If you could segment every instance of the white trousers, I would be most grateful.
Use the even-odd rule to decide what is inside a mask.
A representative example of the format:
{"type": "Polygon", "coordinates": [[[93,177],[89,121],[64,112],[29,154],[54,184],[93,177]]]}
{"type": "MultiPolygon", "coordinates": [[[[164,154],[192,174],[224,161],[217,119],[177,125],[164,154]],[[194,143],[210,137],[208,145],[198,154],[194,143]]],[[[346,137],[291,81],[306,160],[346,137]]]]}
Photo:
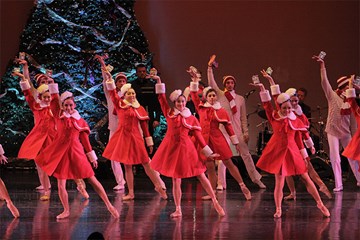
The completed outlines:
{"type": "MultiPolygon", "coordinates": [[[[254,182],[261,179],[262,176],[260,174],[257,170],[251,155],[249,151],[248,145],[244,142],[243,138],[239,138],[239,145],[241,150],[241,154],[240,155],[245,165],[247,171],[252,181],[254,182]]],[[[221,184],[225,189],[226,187],[226,168],[222,161],[219,161],[218,168],[218,184],[221,184]]],[[[233,148],[232,144],[231,143],[231,148],[233,148]]]]}
{"type": "MultiPolygon", "coordinates": [[[[351,135],[341,138],[339,138],[333,135],[329,134],[327,134],[328,139],[330,160],[335,180],[335,188],[339,188],[343,186],[342,179],[341,160],[340,153],[340,143],[343,148],[347,146],[351,139],[351,135]]],[[[358,161],[352,160],[353,159],[348,159],[349,164],[352,171],[358,183],[359,181],[360,183],[360,174],[358,171],[359,166],[358,161]]]]}

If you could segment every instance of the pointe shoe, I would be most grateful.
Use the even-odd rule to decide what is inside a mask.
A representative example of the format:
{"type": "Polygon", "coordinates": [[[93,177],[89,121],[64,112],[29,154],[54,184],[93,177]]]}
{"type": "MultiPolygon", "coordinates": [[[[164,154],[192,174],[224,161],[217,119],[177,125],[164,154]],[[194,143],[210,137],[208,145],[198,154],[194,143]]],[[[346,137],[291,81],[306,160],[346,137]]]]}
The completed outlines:
{"type": "Polygon", "coordinates": [[[337,187],[333,189],[333,192],[338,192],[343,191],[343,187],[341,186],[342,187],[337,187]]]}
{"type": "Polygon", "coordinates": [[[219,216],[223,217],[221,216],[225,216],[225,212],[224,210],[220,205],[217,200],[214,202],[215,211],[216,210],[219,215],[219,216]]]}
{"type": "Polygon", "coordinates": [[[64,211],[64,212],[56,216],[57,219],[61,219],[68,218],[70,216],[70,212],[68,211],[64,211]]]}
{"type": "Polygon", "coordinates": [[[124,185],[116,185],[113,189],[114,191],[118,191],[123,190],[125,189],[124,185]]]}
{"type": "Polygon", "coordinates": [[[40,198],[41,201],[49,201],[50,199],[50,191],[45,191],[44,196],[43,194],[40,198]]]}
{"type": "Polygon", "coordinates": [[[18,209],[14,206],[16,205],[13,205],[12,201],[8,201],[7,204],[7,206],[10,211],[15,218],[18,218],[20,215],[18,209]]]}
{"type": "Polygon", "coordinates": [[[325,217],[330,217],[330,213],[328,209],[327,209],[325,205],[323,205],[322,201],[321,203],[317,203],[317,205],[318,209],[322,212],[325,217]]]}
{"type": "Polygon", "coordinates": [[[261,180],[255,180],[254,183],[258,185],[260,189],[266,189],[266,184],[265,186],[261,180]]]}
{"type": "Polygon", "coordinates": [[[202,197],[202,200],[207,201],[207,200],[211,200],[211,197],[208,195],[206,195],[202,197]]]}
{"type": "Polygon", "coordinates": [[[251,200],[252,198],[251,193],[244,183],[240,183],[239,185],[240,185],[241,190],[243,193],[246,199],[247,200],[251,200]]]}
{"type": "Polygon", "coordinates": [[[134,199],[134,195],[131,195],[129,194],[123,197],[122,198],[123,201],[127,201],[132,200],[134,199]]]}
{"type": "Polygon", "coordinates": [[[223,191],[225,188],[220,184],[218,184],[216,190],[221,191],[223,191]]]}
{"type": "Polygon", "coordinates": [[[87,192],[83,186],[78,185],[77,188],[77,189],[85,199],[89,199],[89,196],[87,192]]]}
{"type": "Polygon", "coordinates": [[[169,215],[171,216],[169,217],[173,218],[177,218],[182,217],[182,213],[181,210],[177,210],[169,215]]]}
{"type": "Polygon", "coordinates": [[[289,195],[284,197],[284,200],[287,200],[285,201],[290,200],[294,200],[295,202],[296,198],[296,193],[290,193],[289,195]]]}
{"type": "Polygon", "coordinates": [[[110,206],[109,208],[108,206],[108,211],[111,213],[114,218],[119,218],[119,212],[117,210],[114,206],[110,206]]]}
{"type": "Polygon", "coordinates": [[[281,218],[282,214],[282,212],[281,208],[276,208],[276,211],[274,215],[273,214],[274,218],[281,218]]]}
{"type": "Polygon", "coordinates": [[[165,200],[168,198],[166,193],[164,189],[160,186],[159,188],[157,187],[154,189],[160,194],[161,198],[163,198],[165,200]]]}
{"type": "Polygon", "coordinates": [[[319,190],[320,191],[326,195],[329,199],[332,199],[332,196],[330,192],[326,186],[327,185],[324,185],[320,187],[319,190]]]}
{"type": "Polygon", "coordinates": [[[40,185],[34,189],[38,190],[44,190],[44,187],[41,185],[40,185]]]}

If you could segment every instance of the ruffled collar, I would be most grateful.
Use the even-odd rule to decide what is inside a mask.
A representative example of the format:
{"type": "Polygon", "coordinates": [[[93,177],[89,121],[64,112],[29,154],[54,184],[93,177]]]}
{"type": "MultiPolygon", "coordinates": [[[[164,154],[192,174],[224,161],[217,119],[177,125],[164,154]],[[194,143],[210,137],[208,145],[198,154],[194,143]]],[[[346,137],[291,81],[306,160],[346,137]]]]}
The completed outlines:
{"type": "Polygon", "coordinates": [[[296,115],[292,112],[288,115],[286,116],[282,115],[280,111],[280,110],[276,113],[278,113],[278,115],[280,118],[281,119],[289,118],[291,120],[295,120],[296,119],[296,115]]]}
{"type": "Polygon", "coordinates": [[[185,106],[184,110],[180,111],[178,109],[174,108],[174,115],[176,116],[180,114],[182,116],[186,118],[190,116],[191,116],[191,111],[187,108],[185,106]]]}
{"type": "Polygon", "coordinates": [[[71,114],[68,113],[64,111],[63,114],[64,117],[69,118],[71,117],[77,120],[79,120],[81,117],[77,110],[73,110],[75,111],[71,114]]]}
{"type": "Polygon", "coordinates": [[[297,107],[292,110],[296,113],[296,115],[301,116],[303,113],[301,106],[297,105],[297,107]]]}
{"type": "Polygon", "coordinates": [[[134,108],[139,108],[140,106],[139,102],[136,100],[132,103],[131,103],[124,99],[123,101],[125,105],[130,106],[134,108]]]}
{"type": "Polygon", "coordinates": [[[215,102],[212,106],[209,102],[205,102],[203,105],[203,107],[211,107],[215,109],[216,110],[221,109],[221,106],[219,102],[215,102]]]}

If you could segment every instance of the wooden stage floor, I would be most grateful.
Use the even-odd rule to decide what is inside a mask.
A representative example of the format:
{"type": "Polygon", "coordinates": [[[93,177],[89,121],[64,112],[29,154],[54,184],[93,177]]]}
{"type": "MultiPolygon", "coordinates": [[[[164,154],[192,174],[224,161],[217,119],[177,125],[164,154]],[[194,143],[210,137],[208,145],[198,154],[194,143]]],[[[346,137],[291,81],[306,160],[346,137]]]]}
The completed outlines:
{"type": "MultiPolygon", "coordinates": [[[[99,177],[107,192],[110,199],[118,210],[121,216],[117,220],[112,217],[100,199],[89,184],[87,188],[91,199],[84,201],[72,181],[68,181],[69,200],[71,207],[71,217],[57,222],[55,216],[63,211],[57,192],[56,179],[51,179],[53,188],[49,202],[43,202],[39,200],[40,194],[33,189],[38,185],[36,170],[1,169],[1,176],[7,187],[14,203],[18,208],[21,215],[19,219],[14,219],[3,201],[0,202],[0,239],[86,239],[93,232],[100,232],[108,239],[312,239],[360,239],[360,189],[356,184],[353,175],[344,180],[344,191],[333,194],[333,199],[329,200],[323,195],[324,203],[329,209],[331,213],[331,218],[324,218],[311,197],[306,191],[301,181],[297,181],[297,200],[283,202],[283,218],[274,220],[273,215],[275,210],[273,196],[274,180],[273,176],[265,175],[262,180],[267,186],[267,190],[259,190],[247,177],[245,181],[253,195],[252,201],[246,201],[238,186],[233,179],[228,178],[228,188],[224,191],[218,191],[217,195],[220,203],[226,211],[226,217],[219,217],[210,201],[201,201],[204,191],[196,178],[184,179],[182,187],[183,191],[182,203],[183,217],[179,219],[171,219],[169,216],[175,209],[171,191],[171,179],[164,178],[167,185],[168,200],[162,200],[155,191],[148,178],[139,170],[135,177],[135,191],[136,197],[134,201],[123,202],[120,198],[124,195],[124,191],[115,192],[111,189],[114,185],[114,180],[112,176],[105,176],[99,177]]],[[[326,183],[332,190],[333,182],[327,178],[326,183]]],[[[289,192],[285,186],[285,194],[289,192]]]]}

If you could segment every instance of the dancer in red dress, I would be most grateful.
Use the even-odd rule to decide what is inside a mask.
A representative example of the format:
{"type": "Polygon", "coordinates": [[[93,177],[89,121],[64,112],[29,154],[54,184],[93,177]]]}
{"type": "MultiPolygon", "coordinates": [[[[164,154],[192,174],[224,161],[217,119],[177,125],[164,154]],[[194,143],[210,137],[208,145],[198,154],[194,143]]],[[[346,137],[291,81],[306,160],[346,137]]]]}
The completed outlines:
{"type": "MultiPolygon", "coordinates": [[[[13,203],[10,197],[6,187],[4,183],[0,177],[0,199],[5,200],[8,208],[14,217],[17,218],[20,216],[19,212],[15,205],[13,203]]],[[[7,163],[7,158],[6,158],[4,150],[1,144],[0,145],[0,164],[4,164],[7,163]]]]}
{"type": "MultiPolygon", "coordinates": [[[[293,111],[297,118],[301,120],[307,129],[308,130],[306,134],[299,132],[295,135],[301,138],[305,138],[309,139],[308,146],[314,146],[311,139],[308,134],[310,126],[309,120],[303,113],[301,106],[297,103],[299,103],[299,99],[297,95],[297,92],[295,88],[289,88],[285,93],[290,96],[290,101],[293,111]]],[[[313,181],[315,183],[319,186],[319,191],[323,192],[330,200],[333,197],[327,187],[313,167],[307,152],[303,145],[300,146],[298,146],[303,157],[307,162],[308,173],[310,177],[313,181]]],[[[261,72],[263,76],[269,81],[271,89],[271,93],[275,101],[280,93],[280,89],[279,85],[275,83],[272,77],[263,69],[261,72]]],[[[289,195],[284,197],[284,200],[296,200],[296,193],[295,184],[292,176],[286,176],[286,182],[288,187],[290,191],[289,195]]],[[[314,154],[315,152],[315,148],[311,147],[311,153],[314,154]]],[[[277,109],[280,106],[276,105],[277,109]]]]}
{"type": "MultiPolygon", "coordinates": [[[[344,150],[342,154],[343,155],[348,158],[353,160],[360,161],[360,149],[359,145],[360,139],[360,128],[358,127],[350,142],[344,150]]],[[[354,79],[354,75],[352,75],[349,81],[349,89],[346,90],[346,98],[351,107],[351,109],[355,116],[356,120],[358,126],[360,126],[360,108],[357,103],[355,99],[356,97],[356,92],[354,86],[358,88],[360,87],[353,84],[354,79]]],[[[360,166],[358,169],[359,173],[360,171],[360,166]]]]}
{"type": "MultiPolygon", "coordinates": [[[[192,100],[194,103],[196,111],[200,117],[200,125],[202,129],[202,134],[206,142],[212,150],[219,154],[224,164],[228,169],[230,173],[239,184],[242,191],[245,196],[246,200],[251,200],[251,193],[245,185],[238,169],[233,163],[231,159],[232,155],[232,152],[227,141],[218,126],[222,124],[230,137],[230,140],[240,154],[239,141],[233,130],[228,114],[221,106],[217,99],[217,93],[212,87],[208,87],[203,90],[203,98],[207,100],[202,104],[198,95],[199,85],[198,83],[200,79],[197,78],[195,74],[190,73],[193,80],[190,84],[190,92],[192,100]]],[[[215,161],[211,160],[207,160],[205,156],[201,155],[202,160],[205,162],[207,170],[207,174],[212,187],[215,191],[217,179],[215,168],[215,161]]],[[[206,199],[210,196],[206,196],[202,199],[206,199]]]]}
{"type": "Polygon", "coordinates": [[[219,155],[213,153],[201,134],[201,128],[198,121],[191,113],[189,109],[185,107],[186,103],[186,99],[181,90],[175,90],[170,96],[170,100],[175,104],[175,108],[170,108],[166,99],[165,92],[165,84],[161,83],[160,76],[152,76],[153,79],[157,81],[156,90],[162,111],[167,120],[168,128],[164,138],[153,158],[150,164],[152,168],[161,174],[172,178],[174,202],[176,206],[176,211],[169,216],[176,218],[182,216],[181,205],[181,178],[197,177],[205,190],[212,200],[215,208],[220,216],[224,216],[225,212],[220,205],[217,200],[214,192],[209,181],[205,175],[206,167],[203,161],[199,159],[197,150],[191,139],[190,134],[195,137],[196,141],[202,149],[202,153],[207,157],[212,158],[219,155]]]}
{"type": "Polygon", "coordinates": [[[330,215],[328,210],[324,205],[314,184],[307,173],[306,163],[301,154],[298,146],[302,145],[301,138],[295,136],[298,131],[306,132],[307,130],[304,124],[296,116],[293,112],[291,107],[289,95],[283,93],[278,96],[276,101],[280,108],[280,111],[274,111],[270,101],[272,100],[269,93],[261,83],[252,85],[260,87],[260,96],[268,119],[273,129],[273,134],[262,153],[262,154],[256,165],[256,166],[265,171],[275,175],[275,187],[274,194],[276,209],[274,216],[274,218],[280,218],[282,214],[282,210],[281,208],[283,196],[283,189],[286,176],[297,175],[301,175],[308,191],[313,197],[324,216],[329,217],[330,215]]]}
{"type": "Polygon", "coordinates": [[[119,218],[119,214],[115,207],[111,204],[101,183],[96,179],[92,167],[97,168],[98,164],[96,155],[91,146],[89,139],[90,129],[85,120],[80,117],[79,113],[75,109],[76,105],[72,93],[68,92],[64,92],[60,97],[62,108],[60,108],[59,99],[57,88],[57,83],[49,89],[54,95],[54,99],[58,104],[52,105],[52,110],[57,123],[58,131],[53,142],[35,159],[46,173],[50,176],[52,175],[57,178],[59,195],[64,211],[56,217],[60,219],[69,217],[70,213],[68,198],[68,194],[66,188],[66,179],[82,179],[87,178],[95,190],[106,205],[108,210],[115,218],[119,218]]]}
{"type": "Polygon", "coordinates": [[[110,73],[107,73],[107,80],[106,84],[112,100],[118,117],[118,127],[108,143],[103,153],[104,157],[110,160],[123,163],[125,167],[125,176],[129,193],[123,197],[123,200],[132,200],[135,198],[134,189],[134,179],[132,165],[137,164],[142,164],[146,173],[149,177],[155,186],[155,190],[160,193],[160,194],[163,199],[167,199],[166,193],[162,187],[160,182],[160,178],[153,169],[151,169],[149,164],[150,160],[146,149],[144,145],[143,135],[151,153],[153,149],[153,142],[148,129],[148,123],[149,117],[146,111],[139,103],[136,99],[136,92],[131,88],[131,84],[126,84],[121,88],[121,92],[125,99],[120,98],[116,91],[116,87],[110,73]],[[140,130],[141,126],[142,133],[140,130]]]}
{"type": "MultiPolygon", "coordinates": [[[[25,96],[27,102],[34,115],[34,126],[23,142],[18,153],[18,158],[31,160],[36,158],[54,139],[56,132],[56,123],[52,112],[50,108],[50,103],[54,104],[54,100],[51,96],[48,85],[44,84],[38,87],[37,92],[38,100],[35,99],[31,89],[30,80],[26,78],[23,74],[14,71],[13,75],[21,78],[20,86],[25,96]]],[[[45,201],[50,199],[50,183],[48,175],[40,168],[37,161],[35,161],[41,184],[45,194],[39,199],[45,201]]]]}

